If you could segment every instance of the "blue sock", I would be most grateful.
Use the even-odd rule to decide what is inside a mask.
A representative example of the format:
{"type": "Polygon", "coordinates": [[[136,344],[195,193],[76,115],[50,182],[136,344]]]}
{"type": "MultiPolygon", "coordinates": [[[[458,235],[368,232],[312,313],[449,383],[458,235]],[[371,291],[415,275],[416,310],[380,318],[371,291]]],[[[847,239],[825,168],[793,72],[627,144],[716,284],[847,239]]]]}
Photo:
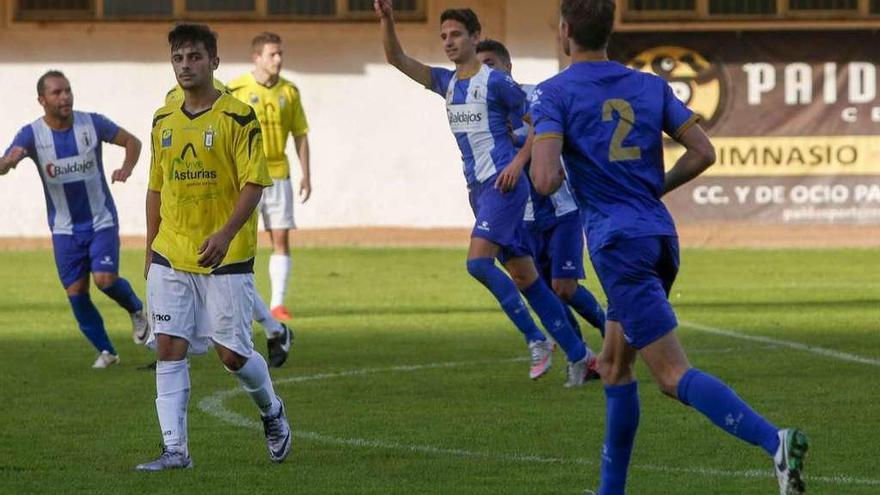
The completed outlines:
{"type": "Polygon", "coordinates": [[[476,258],[467,261],[467,269],[470,274],[488,288],[509,318],[525,337],[527,343],[534,341],[545,341],[546,338],[532,318],[513,281],[502,271],[496,266],[493,258],[476,258]]]}
{"type": "Polygon", "coordinates": [[[754,445],[760,446],[772,457],[779,446],[777,433],[778,429],[754,411],[725,384],[716,378],[693,367],[683,375],[677,387],[677,394],[680,401],[695,408],[719,427],[738,438],[754,445]]]}
{"type": "Polygon", "coordinates": [[[603,309],[592,293],[582,285],[578,285],[577,290],[569,302],[570,306],[574,308],[588,323],[599,330],[604,339],[606,317],[603,309]]]}
{"type": "Polygon", "coordinates": [[[568,305],[563,304],[563,307],[566,313],[566,316],[570,325],[571,325],[574,332],[580,340],[583,340],[583,336],[578,321],[572,312],[568,305]]]}
{"type": "Polygon", "coordinates": [[[566,353],[569,361],[574,362],[583,359],[587,352],[584,342],[578,338],[567,319],[564,307],[557,295],[551,290],[542,279],[538,278],[533,284],[522,291],[532,308],[538,316],[545,328],[566,353]]]}
{"type": "Polygon", "coordinates": [[[132,313],[143,309],[143,305],[141,301],[136,295],[126,279],[120,277],[111,285],[101,289],[106,295],[115,301],[128,312],[132,313]]]}
{"type": "Polygon", "coordinates": [[[113,354],[117,354],[111,343],[105,329],[103,320],[97,309],[92,302],[88,293],[68,297],[75,317],[82,332],[86,337],[99,352],[105,350],[113,354]]]}
{"type": "Polygon", "coordinates": [[[640,407],[637,382],[633,382],[625,385],[615,386],[605,386],[606,404],[606,434],[602,456],[599,495],[623,495],[625,491],[627,473],[640,416],[640,407]]]}

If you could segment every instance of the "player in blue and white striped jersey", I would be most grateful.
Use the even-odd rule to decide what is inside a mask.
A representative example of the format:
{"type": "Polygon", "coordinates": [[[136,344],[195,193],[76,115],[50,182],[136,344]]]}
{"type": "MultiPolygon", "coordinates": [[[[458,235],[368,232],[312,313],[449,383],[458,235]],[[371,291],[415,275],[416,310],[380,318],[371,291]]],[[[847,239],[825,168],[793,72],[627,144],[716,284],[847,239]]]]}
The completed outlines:
{"type": "Polygon", "coordinates": [[[92,368],[104,368],[119,361],[118,356],[106,332],[102,318],[89,295],[89,273],[93,273],[95,285],[129,313],[133,324],[133,337],[136,343],[146,342],[150,328],[141,303],[126,279],[118,277],[119,259],[118,215],[104,175],[101,142],[108,142],[124,147],[126,151],[122,167],[112,172],[112,181],[126,182],[138,159],[141,147],[139,140],[100,114],[73,111],[73,96],[68,79],[60,71],[49,71],[39,78],[37,85],[38,99],[46,114],[20,130],[0,161],[0,175],[5,174],[27,156],[37,165],[45,196],[57,270],[80,328],[99,354],[92,368]]]}
{"type": "MultiPolygon", "coordinates": [[[[591,292],[577,282],[585,277],[584,262],[584,240],[580,212],[567,181],[563,181],[559,190],[547,197],[537,193],[529,178],[527,165],[525,178],[529,181],[530,193],[524,215],[532,254],[540,274],[562,300],[604,335],[605,312],[591,292]]],[[[477,46],[477,57],[484,65],[507,74],[512,74],[512,63],[510,53],[501,42],[485,38],[477,46]]],[[[530,127],[521,120],[512,120],[515,145],[520,148],[525,145],[530,127]]],[[[533,95],[535,85],[519,84],[529,99],[533,95]]],[[[573,326],[579,334],[579,326],[570,311],[566,311],[573,326]]]]}
{"type": "Polygon", "coordinates": [[[595,358],[568,322],[563,305],[538,274],[527,243],[523,215],[530,190],[522,171],[529,158],[531,140],[517,152],[510,130],[510,114],[524,115],[527,105],[525,92],[507,75],[484,66],[475,55],[481,29],[477,16],[471,9],[448,9],[441,14],[440,36],[447,56],[456,66],[455,71],[427,66],[405,54],[396,35],[391,0],[375,0],[374,5],[382,27],[383,43],[388,61],[407,76],[445,98],[449,123],[462,155],[464,172],[476,221],[472,231],[467,263],[468,272],[490,290],[507,315],[524,335],[532,358],[530,377],[534,379],[546,373],[550,363],[550,344],[532,319],[520,295],[521,291],[548,331],[565,351],[570,363],[567,387],[582,386],[588,375],[588,371],[595,358]],[[510,278],[494,264],[496,257],[502,262],[510,278]]]}

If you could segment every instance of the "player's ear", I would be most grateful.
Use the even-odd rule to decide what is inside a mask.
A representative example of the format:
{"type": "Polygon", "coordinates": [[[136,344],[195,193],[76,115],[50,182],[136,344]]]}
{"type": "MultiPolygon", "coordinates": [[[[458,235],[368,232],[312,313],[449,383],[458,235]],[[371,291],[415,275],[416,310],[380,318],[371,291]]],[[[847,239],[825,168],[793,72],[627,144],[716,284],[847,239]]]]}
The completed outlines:
{"type": "Polygon", "coordinates": [[[560,35],[563,40],[571,38],[571,27],[569,23],[568,24],[563,18],[560,22],[560,35]]]}
{"type": "Polygon", "coordinates": [[[212,70],[217,70],[219,66],[220,60],[220,58],[219,57],[215,57],[211,62],[212,70]]]}

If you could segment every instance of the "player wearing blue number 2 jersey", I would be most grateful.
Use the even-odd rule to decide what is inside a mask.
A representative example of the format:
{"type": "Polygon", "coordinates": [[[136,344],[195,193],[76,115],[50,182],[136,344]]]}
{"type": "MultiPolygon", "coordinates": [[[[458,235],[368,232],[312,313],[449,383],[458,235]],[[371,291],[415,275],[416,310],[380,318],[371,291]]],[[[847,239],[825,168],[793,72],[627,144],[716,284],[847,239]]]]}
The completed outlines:
{"type": "Polygon", "coordinates": [[[615,5],[613,0],[562,0],[560,38],[572,64],[560,74],[538,85],[531,109],[536,135],[532,156],[532,178],[538,191],[548,195],[563,182],[561,154],[577,199],[583,210],[591,259],[608,298],[606,334],[599,364],[606,395],[606,433],[602,456],[600,495],[623,494],[640,411],[633,366],[636,355],[641,355],[663,393],[699,411],[719,427],[742,440],[763,448],[773,459],[782,495],[803,494],[802,468],[808,440],[798,429],[778,429],[760,416],[719,379],[691,367],[674,331],[677,321],[667,297],[678,269],[678,240],[672,219],[660,197],[699,175],[714,162],[714,148],[692,114],[673,94],[667,83],[659,77],[632,70],[607,59],[606,46],[613,27],[615,5]],[[664,174],[662,135],[664,131],[687,149],[669,172],[664,174]]]}
{"type": "Polygon", "coordinates": [[[133,324],[133,338],[136,343],[144,343],[148,338],[149,324],[143,312],[143,306],[126,279],[119,277],[119,228],[117,212],[105,178],[102,157],[102,142],[108,142],[124,147],[126,151],[122,167],[112,172],[112,181],[125,182],[137,162],[141,147],[139,140],[101,114],[73,111],[73,96],[68,79],[60,71],[47,71],[37,82],[38,101],[44,109],[44,116],[21,128],[0,162],[0,175],[5,174],[25,157],[30,157],[37,166],[45,196],[57,270],[80,329],[99,354],[92,367],[100,370],[118,362],[118,355],[107,334],[102,317],[89,296],[89,272],[93,275],[96,286],[129,313],[133,324]]]}
{"type": "Polygon", "coordinates": [[[546,373],[550,363],[550,344],[532,319],[520,295],[521,291],[548,331],[565,351],[569,360],[567,387],[580,387],[590,375],[590,366],[596,359],[570,326],[561,302],[538,275],[525,240],[523,215],[530,189],[522,171],[528,160],[531,139],[517,152],[510,130],[510,115],[515,114],[522,118],[526,109],[526,95],[508,75],[482,65],[475,55],[481,28],[476,15],[469,9],[446,10],[441,16],[441,37],[447,56],[456,66],[456,71],[429,67],[405,55],[396,34],[391,0],[375,0],[374,5],[382,26],[384,48],[388,61],[407,76],[445,98],[449,123],[462,154],[464,174],[469,188],[470,201],[476,220],[472,231],[467,263],[468,272],[490,290],[505,312],[525,337],[532,359],[530,377],[534,379],[546,373]],[[501,260],[513,280],[495,265],[496,256],[501,260]]]}
{"type": "MultiPolygon", "coordinates": [[[[529,179],[530,193],[526,206],[524,216],[531,252],[540,274],[562,300],[604,335],[605,312],[591,292],[577,281],[585,277],[584,264],[584,243],[580,212],[566,180],[552,196],[544,196],[537,193],[529,179]]],[[[494,69],[512,74],[512,63],[509,51],[501,42],[486,39],[477,45],[477,56],[482,63],[494,69]]],[[[519,148],[524,145],[528,136],[529,126],[521,120],[512,123],[515,143],[519,148]]],[[[580,335],[579,324],[568,308],[566,313],[576,333],[580,335]]],[[[530,100],[534,94],[535,85],[520,84],[530,100]]],[[[527,181],[529,167],[525,168],[527,181]]]]}

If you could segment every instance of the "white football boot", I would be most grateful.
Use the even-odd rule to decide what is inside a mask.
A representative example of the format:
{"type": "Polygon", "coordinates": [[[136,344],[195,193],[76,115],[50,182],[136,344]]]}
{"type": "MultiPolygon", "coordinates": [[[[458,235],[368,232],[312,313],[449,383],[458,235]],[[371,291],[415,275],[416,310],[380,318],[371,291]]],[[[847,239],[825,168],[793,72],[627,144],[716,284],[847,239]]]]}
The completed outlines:
{"type": "Polygon", "coordinates": [[[808,448],[808,439],[802,431],[795,429],[783,429],[778,431],[778,435],[780,444],[773,458],[775,470],[779,484],[780,495],[799,495],[804,494],[806,490],[802,475],[804,461],[808,448]]]}
{"type": "Polygon", "coordinates": [[[104,369],[110,366],[119,362],[119,358],[118,355],[111,354],[106,350],[101,352],[92,366],[93,369],[104,369]]]}

